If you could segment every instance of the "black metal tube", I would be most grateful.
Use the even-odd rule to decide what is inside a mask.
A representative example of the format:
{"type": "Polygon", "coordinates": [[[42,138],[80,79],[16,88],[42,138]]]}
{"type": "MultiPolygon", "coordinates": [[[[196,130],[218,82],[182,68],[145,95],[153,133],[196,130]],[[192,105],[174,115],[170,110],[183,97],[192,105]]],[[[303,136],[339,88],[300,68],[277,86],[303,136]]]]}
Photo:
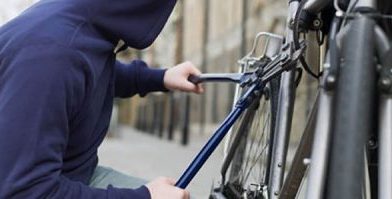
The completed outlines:
{"type": "Polygon", "coordinates": [[[384,31],[381,27],[377,25],[375,28],[375,37],[377,53],[379,58],[382,58],[386,53],[387,55],[388,50],[390,50],[391,46],[391,42],[390,40],[384,31]]]}
{"type": "Polygon", "coordinates": [[[337,32],[338,32],[342,22],[342,19],[340,18],[335,17],[332,22],[328,39],[329,47],[330,63],[330,67],[329,72],[333,74],[333,75],[337,75],[340,64],[339,49],[337,45],[336,36],[337,32]]]}
{"type": "Polygon", "coordinates": [[[331,0],[308,0],[305,4],[304,9],[309,12],[313,14],[317,14],[324,8],[333,1],[331,0]]]}
{"type": "Polygon", "coordinates": [[[158,134],[160,138],[163,138],[164,134],[164,129],[163,131],[164,123],[164,116],[165,118],[164,109],[165,105],[164,100],[163,98],[160,98],[157,103],[158,103],[158,108],[157,106],[158,110],[158,134]]]}
{"type": "Polygon", "coordinates": [[[182,145],[186,146],[189,142],[189,133],[190,115],[190,107],[191,99],[189,94],[186,94],[185,99],[184,119],[184,121],[182,135],[182,139],[181,141],[182,145]]]}
{"type": "Polygon", "coordinates": [[[176,113],[176,102],[175,97],[173,93],[170,93],[170,98],[169,96],[170,104],[169,106],[170,110],[169,118],[168,131],[168,138],[169,140],[173,140],[174,134],[175,123],[176,113]]]}
{"type": "Polygon", "coordinates": [[[374,41],[374,29],[375,23],[370,19],[362,17],[350,22],[347,34],[343,40],[342,58],[345,59],[340,70],[338,85],[336,106],[335,125],[333,129],[332,145],[332,151],[330,159],[328,177],[327,198],[336,199],[356,199],[362,197],[362,193],[364,174],[364,147],[369,133],[374,130],[374,104],[376,67],[374,61],[375,52],[374,41]]]}

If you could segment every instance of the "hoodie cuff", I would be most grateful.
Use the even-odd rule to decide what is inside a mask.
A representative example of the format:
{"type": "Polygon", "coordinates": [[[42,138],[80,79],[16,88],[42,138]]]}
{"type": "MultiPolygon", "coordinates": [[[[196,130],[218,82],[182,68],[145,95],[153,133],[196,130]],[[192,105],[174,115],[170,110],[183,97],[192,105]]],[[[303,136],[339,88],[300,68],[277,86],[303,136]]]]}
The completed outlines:
{"type": "Polygon", "coordinates": [[[123,64],[117,61],[115,65],[115,97],[129,97],[139,93],[140,96],[144,96],[150,92],[158,91],[167,92],[168,90],[164,85],[164,76],[167,69],[162,69],[152,68],[148,67],[146,63],[140,60],[136,60],[129,64],[123,64]]]}
{"type": "Polygon", "coordinates": [[[142,79],[140,79],[140,88],[139,86],[141,96],[145,96],[147,93],[152,92],[160,91],[162,92],[166,92],[170,91],[164,86],[164,76],[166,72],[167,69],[159,69],[146,67],[142,67],[140,73],[140,77],[142,77],[142,79]]]}
{"type": "Polygon", "coordinates": [[[136,189],[129,189],[119,188],[115,188],[111,185],[109,185],[108,188],[109,197],[107,198],[120,199],[134,198],[137,199],[151,199],[151,196],[149,191],[147,187],[146,186],[142,186],[136,189]]]}

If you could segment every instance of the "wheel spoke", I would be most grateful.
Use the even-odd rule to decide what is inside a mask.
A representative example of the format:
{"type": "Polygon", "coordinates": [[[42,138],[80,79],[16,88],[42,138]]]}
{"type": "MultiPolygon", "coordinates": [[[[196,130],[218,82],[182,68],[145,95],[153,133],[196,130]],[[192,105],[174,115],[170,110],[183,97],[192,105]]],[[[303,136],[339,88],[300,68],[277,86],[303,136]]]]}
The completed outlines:
{"type": "MultiPolygon", "coordinates": [[[[249,155],[246,159],[246,163],[242,171],[243,171],[242,177],[244,177],[241,180],[241,184],[245,184],[247,179],[246,176],[248,175],[247,173],[248,169],[248,165],[252,163],[249,162],[252,160],[251,155],[254,144],[255,143],[253,137],[252,138],[254,131],[253,131],[249,133],[248,138],[250,141],[251,145],[249,146],[247,154],[249,154],[249,155]]],[[[258,108],[261,109],[260,112],[264,112],[266,106],[266,102],[264,100],[262,105],[263,106],[258,108]]],[[[253,119],[251,122],[250,126],[254,126],[253,125],[255,121],[255,117],[253,117],[253,119]]],[[[248,128],[247,130],[249,131],[255,128],[248,128]]],[[[259,110],[257,110],[255,114],[255,115],[257,114],[259,110]]],[[[260,117],[256,117],[257,120],[260,117]]],[[[256,123],[259,124],[259,122],[256,123]]]]}
{"type": "Polygon", "coordinates": [[[228,182],[224,185],[229,198],[234,195],[241,195],[240,198],[255,199],[261,196],[257,189],[249,188],[253,186],[253,185],[266,188],[265,182],[268,181],[268,170],[270,162],[270,140],[273,127],[273,123],[275,115],[271,110],[272,106],[272,101],[276,99],[272,95],[271,87],[268,87],[265,91],[268,96],[264,95],[257,100],[260,100],[251,105],[241,119],[236,124],[233,128],[233,132],[236,138],[229,141],[230,146],[235,146],[235,148],[231,148],[232,154],[230,161],[229,174],[228,182]]]}
{"type": "MultiPolygon", "coordinates": [[[[263,124],[266,124],[263,127],[263,129],[260,138],[256,151],[260,151],[257,149],[261,148],[261,151],[257,153],[255,153],[256,158],[254,159],[253,156],[250,158],[254,160],[253,163],[249,169],[245,179],[245,183],[246,182],[252,170],[258,162],[261,167],[263,166],[263,162],[259,162],[260,159],[265,151],[265,150],[268,146],[268,144],[266,144],[263,146],[262,142],[264,139],[262,138],[266,135],[265,130],[268,125],[267,122],[269,118],[269,113],[265,119],[264,118],[263,124]]],[[[262,179],[257,179],[260,180],[262,179]]],[[[256,182],[259,183],[261,182],[256,182]]],[[[258,127],[257,129],[259,129],[258,127]]]]}

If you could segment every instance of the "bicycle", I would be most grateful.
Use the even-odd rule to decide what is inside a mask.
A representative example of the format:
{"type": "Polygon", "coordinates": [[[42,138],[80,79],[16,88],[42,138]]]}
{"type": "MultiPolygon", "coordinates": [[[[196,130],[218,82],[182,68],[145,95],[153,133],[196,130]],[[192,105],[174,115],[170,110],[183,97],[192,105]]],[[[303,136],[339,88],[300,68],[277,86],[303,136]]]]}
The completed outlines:
{"type": "Polygon", "coordinates": [[[230,129],[235,133],[229,140],[229,148],[221,169],[222,181],[220,186],[212,191],[210,198],[242,198],[246,199],[275,198],[296,198],[300,192],[305,194],[305,198],[343,198],[347,199],[368,198],[392,198],[392,125],[392,60],[390,15],[386,15],[392,7],[389,1],[361,0],[294,0],[289,1],[286,33],[284,37],[270,33],[261,33],[257,35],[251,53],[240,60],[240,72],[233,74],[203,74],[199,76],[192,76],[188,79],[195,83],[220,81],[238,83],[236,101],[231,112],[183,174],[175,185],[181,188],[186,187],[230,129]],[[285,171],[287,151],[294,105],[296,86],[301,78],[302,70],[297,63],[301,63],[303,69],[319,80],[318,95],[308,119],[307,124],[289,171],[285,171]],[[315,70],[308,65],[304,55],[308,44],[306,34],[309,30],[318,32],[317,43],[326,50],[320,57],[323,65],[315,70]],[[259,46],[264,47],[261,53],[256,52],[259,46]],[[308,185],[302,186],[305,180],[308,185]],[[307,187],[304,191],[299,189],[307,187]]]}

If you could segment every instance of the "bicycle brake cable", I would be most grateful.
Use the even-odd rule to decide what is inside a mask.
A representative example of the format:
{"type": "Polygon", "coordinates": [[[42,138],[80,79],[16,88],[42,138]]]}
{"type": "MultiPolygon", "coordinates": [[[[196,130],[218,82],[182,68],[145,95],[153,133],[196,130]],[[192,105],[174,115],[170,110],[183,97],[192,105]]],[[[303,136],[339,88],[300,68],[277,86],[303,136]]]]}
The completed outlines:
{"type": "MultiPolygon", "coordinates": [[[[300,2],[299,6],[294,18],[293,23],[293,40],[294,46],[296,50],[300,47],[299,36],[299,21],[302,10],[306,1],[305,0],[300,2]]],[[[310,68],[310,67],[307,63],[303,55],[300,55],[299,60],[305,71],[313,77],[317,79],[321,76],[322,73],[321,72],[318,74],[314,73],[310,68]]]]}

